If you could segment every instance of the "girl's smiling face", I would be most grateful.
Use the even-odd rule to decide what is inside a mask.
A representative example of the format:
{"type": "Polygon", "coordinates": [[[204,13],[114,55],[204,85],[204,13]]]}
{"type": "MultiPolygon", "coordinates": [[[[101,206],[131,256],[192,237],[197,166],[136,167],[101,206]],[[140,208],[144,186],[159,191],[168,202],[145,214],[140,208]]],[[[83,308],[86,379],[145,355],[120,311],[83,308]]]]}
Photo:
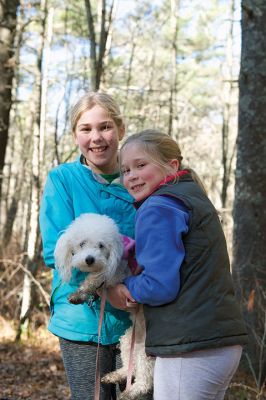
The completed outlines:
{"type": "Polygon", "coordinates": [[[119,128],[115,123],[113,119],[109,116],[107,111],[99,105],[95,105],[94,107],[85,111],[81,116],[77,123],[75,131],[75,142],[79,147],[86,160],[87,164],[91,167],[94,172],[101,174],[110,174],[116,172],[118,169],[117,153],[119,141],[124,137],[124,126],[119,128]]]}
{"type": "Polygon", "coordinates": [[[167,170],[161,166],[157,165],[142,148],[140,144],[136,143],[130,143],[124,147],[121,153],[121,168],[123,179],[123,183],[130,194],[134,197],[136,201],[140,201],[146,198],[154,191],[161,181],[165,179],[167,175],[167,170]]]}

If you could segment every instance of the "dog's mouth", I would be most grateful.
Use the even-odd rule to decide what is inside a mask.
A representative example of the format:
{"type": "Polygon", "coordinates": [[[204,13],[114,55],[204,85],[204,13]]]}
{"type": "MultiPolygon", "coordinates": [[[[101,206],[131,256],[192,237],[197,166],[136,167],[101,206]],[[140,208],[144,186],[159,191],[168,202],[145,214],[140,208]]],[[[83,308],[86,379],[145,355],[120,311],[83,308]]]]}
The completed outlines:
{"type": "Polygon", "coordinates": [[[83,265],[79,265],[78,267],[81,271],[85,272],[96,273],[101,273],[104,269],[102,265],[100,264],[94,264],[90,265],[84,264],[83,265]]]}

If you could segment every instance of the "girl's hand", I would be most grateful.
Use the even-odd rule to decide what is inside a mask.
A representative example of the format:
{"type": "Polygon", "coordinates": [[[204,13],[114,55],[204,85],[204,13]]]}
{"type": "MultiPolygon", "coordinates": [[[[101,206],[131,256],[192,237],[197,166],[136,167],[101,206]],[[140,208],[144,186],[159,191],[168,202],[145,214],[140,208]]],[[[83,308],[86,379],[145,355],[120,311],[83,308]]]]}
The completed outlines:
{"type": "Polygon", "coordinates": [[[119,309],[126,310],[137,307],[139,305],[138,304],[132,296],[127,288],[124,284],[117,284],[117,285],[113,287],[109,287],[107,291],[107,297],[112,306],[119,309]]]}
{"type": "Polygon", "coordinates": [[[140,274],[140,272],[141,274],[143,270],[138,264],[137,266],[132,274],[133,275],[135,276],[140,274]]]}

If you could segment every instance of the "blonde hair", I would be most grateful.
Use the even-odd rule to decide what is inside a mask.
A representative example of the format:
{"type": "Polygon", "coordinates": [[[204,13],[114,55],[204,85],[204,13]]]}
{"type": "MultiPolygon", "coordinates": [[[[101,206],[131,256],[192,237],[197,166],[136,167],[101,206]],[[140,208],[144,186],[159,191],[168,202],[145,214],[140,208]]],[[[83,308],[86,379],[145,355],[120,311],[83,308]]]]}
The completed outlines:
{"type": "Polygon", "coordinates": [[[70,118],[72,134],[75,136],[76,127],[79,119],[84,112],[92,108],[97,105],[103,108],[108,113],[109,117],[113,120],[117,127],[117,128],[121,128],[124,124],[123,118],[121,114],[120,109],[118,105],[112,96],[104,92],[88,92],[78,100],[78,102],[71,108],[70,118]]]}
{"type": "Polygon", "coordinates": [[[151,159],[155,164],[159,166],[165,171],[166,175],[172,172],[173,174],[173,168],[169,164],[170,160],[177,159],[179,162],[179,171],[184,169],[190,172],[192,178],[203,190],[206,194],[206,188],[197,174],[193,169],[186,167],[182,165],[182,159],[183,159],[180,148],[176,141],[168,135],[156,130],[151,129],[147,129],[136,134],[129,136],[124,142],[121,148],[121,152],[128,145],[132,143],[136,143],[140,144],[144,151],[151,159]]]}

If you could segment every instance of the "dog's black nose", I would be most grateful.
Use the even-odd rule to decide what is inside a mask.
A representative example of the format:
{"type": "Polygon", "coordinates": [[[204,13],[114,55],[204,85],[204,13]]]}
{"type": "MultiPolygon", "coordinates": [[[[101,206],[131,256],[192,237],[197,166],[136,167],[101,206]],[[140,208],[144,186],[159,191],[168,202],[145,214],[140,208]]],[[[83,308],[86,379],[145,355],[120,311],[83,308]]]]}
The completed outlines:
{"type": "Polygon", "coordinates": [[[86,260],[87,265],[90,265],[94,263],[95,262],[95,258],[91,256],[87,256],[89,257],[86,257],[85,262],[86,260]]]}

